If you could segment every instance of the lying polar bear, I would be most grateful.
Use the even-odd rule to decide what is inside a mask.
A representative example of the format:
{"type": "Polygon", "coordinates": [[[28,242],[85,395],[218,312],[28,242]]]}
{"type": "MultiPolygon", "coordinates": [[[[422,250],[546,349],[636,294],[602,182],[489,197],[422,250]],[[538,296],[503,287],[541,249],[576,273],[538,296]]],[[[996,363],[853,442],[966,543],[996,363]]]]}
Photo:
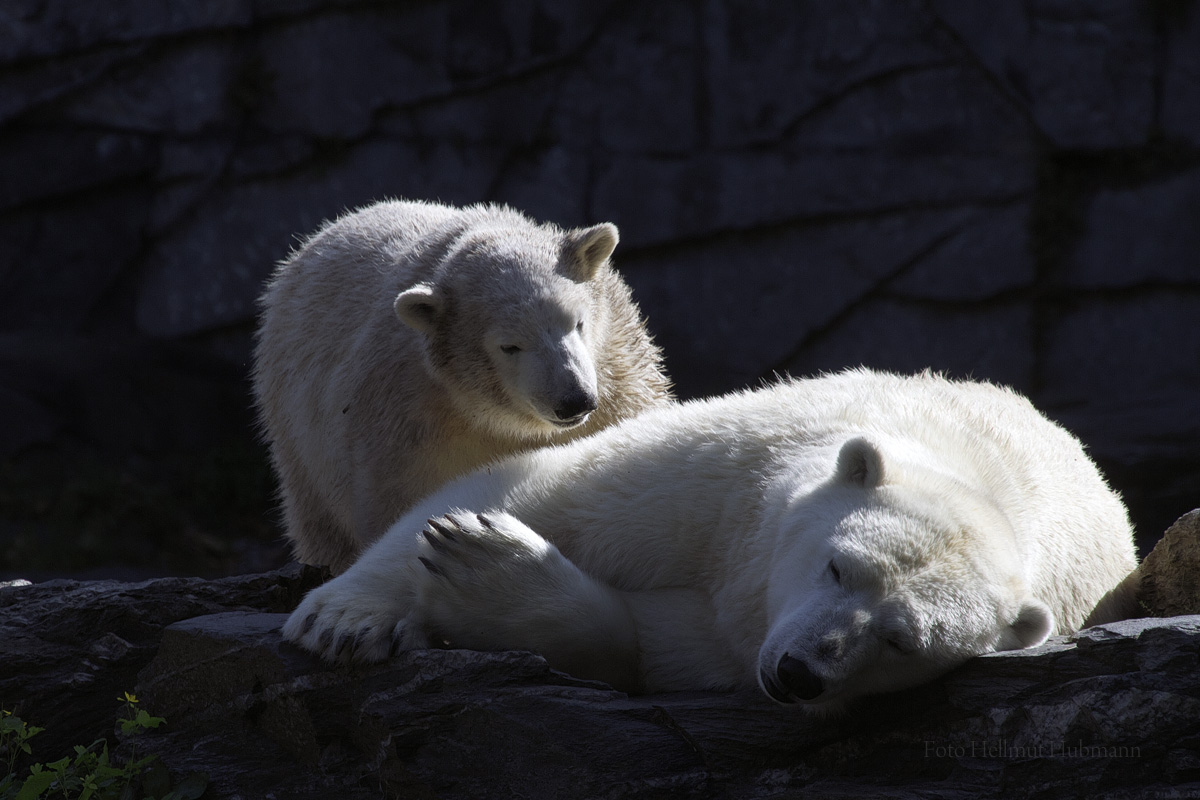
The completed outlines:
{"type": "Polygon", "coordinates": [[[910,377],[856,370],[653,410],[577,442],[508,458],[448,485],[407,513],[344,574],[311,592],[285,624],[285,637],[329,659],[373,661],[435,642],[471,649],[525,649],[539,652],[556,668],[632,691],[760,687],[773,700],[833,710],[855,697],[922,683],[981,653],[1035,646],[1051,635],[1122,616],[1125,602],[1114,589],[1136,565],[1128,514],[1075,439],[1010,390],[926,374],[910,377]]]}

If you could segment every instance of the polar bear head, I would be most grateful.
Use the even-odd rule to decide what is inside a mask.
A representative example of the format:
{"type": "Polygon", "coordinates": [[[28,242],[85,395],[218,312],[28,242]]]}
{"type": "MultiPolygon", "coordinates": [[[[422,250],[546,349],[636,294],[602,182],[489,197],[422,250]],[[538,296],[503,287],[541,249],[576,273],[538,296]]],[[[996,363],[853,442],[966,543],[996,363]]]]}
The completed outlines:
{"type": "Polygon", "coordinates": [[[996,505],[978,488],[901,452],[886,457],[880,447],[862,438],[853,438],[840,447],[834,475],[814,491],[797,494],[783,519],[767,591],[768,631],[758,659],[760,687],[777,702],[835,712],[855,697],[900,689],[923,683],[982,653],[1036,646],[1046,639],[1055,624],[1049,608],[1032,596],[1025,582],[1013,530],[996,505]]]}
{"type": "Polygon", "coordinates": [[[494,224],[475,225],[456,239],[441,260],[433,280],[417,284],[400,293],[393,304],[399,320],[424,335],[426,364],[470,423],[519,440],[542,439],[581,426],[596,409],[602,393],[596,355],[605,345],[608,309],[598,276],[619,240],[616,227],[608,223],[571,231],[503,219],[494,224]]]}

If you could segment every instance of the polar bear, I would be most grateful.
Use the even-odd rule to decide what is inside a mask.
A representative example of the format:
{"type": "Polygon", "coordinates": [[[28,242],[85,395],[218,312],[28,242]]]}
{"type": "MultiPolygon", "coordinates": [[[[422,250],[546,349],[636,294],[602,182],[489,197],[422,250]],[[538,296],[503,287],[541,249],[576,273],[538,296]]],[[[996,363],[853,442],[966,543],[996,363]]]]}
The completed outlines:
{"type": "Polygon", "coordinates": [[[653,344],[628,288],[608,262],[619,236],[611,223],[568,231],[533,221],[506,206],[478,205],[462,209],[424,202],[387,201],[350,213],[323,227],[280,264],[263,294],[252,378],[261,422],[280,483],[286,533],[299,560],[341,571],[418,498],[492,460],[526,449],[578,438],[669,400],[670,392],[659,349],[653,344]]]}
{"type": "Polygon", "coordinates": [[[1111,593],[1136,563],[1127,511],[1074,438],[1009,389],[929,375],[901,376],[859,369],[650,411],[589,438],[508,459],[447,486],[406,514],[344,574],[310,593],[284,625],[284,637],[329,659],[379,660],[395,651],[443,643],[471,649],[526,649],[541,653],[553,667],[630,691],[759,688],[773,701],[832,712],[858,696],[922,683],[981,653],[1036,646],[1049,635],[1120,617],[1128,607],[1111,593]]]}

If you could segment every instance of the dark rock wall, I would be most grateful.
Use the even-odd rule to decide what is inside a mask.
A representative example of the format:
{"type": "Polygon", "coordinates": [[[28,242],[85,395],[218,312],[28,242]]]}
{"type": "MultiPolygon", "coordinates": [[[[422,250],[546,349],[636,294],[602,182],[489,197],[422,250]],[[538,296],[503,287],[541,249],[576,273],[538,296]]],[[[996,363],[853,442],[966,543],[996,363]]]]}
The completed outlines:
{"type": "Polygon", "coordinates": [[[1193,2],[842,2],[469,2],[384,3],[349,0],[231,0],[185,3],[20,0],[0,10],[0,451],[19,470],[30,452],[88,452],[145,463],[249,433],[245,382],[256,297],[264,278],[300,235],[347,208],[389,196],[508,203],[566,226],[611,219],[623,232],[617,259],[650,321],[683,397],[727,391],[782,372],[805,374],[859,364],[902,370],[933,368],[1012,384],[1080,435],[1130,503],[1147,543],[1200,497],[1200,12],[1193,2]]]}

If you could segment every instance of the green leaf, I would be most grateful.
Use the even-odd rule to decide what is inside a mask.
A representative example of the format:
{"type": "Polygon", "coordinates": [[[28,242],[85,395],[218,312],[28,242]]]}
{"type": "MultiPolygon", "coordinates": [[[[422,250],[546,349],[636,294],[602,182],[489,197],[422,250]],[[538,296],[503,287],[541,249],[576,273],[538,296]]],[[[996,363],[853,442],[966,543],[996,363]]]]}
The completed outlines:
{"type": "Polygon", "coordinates": [[[149,756],[132,765],[138,769],[144,768],[141,774],[141,785],[145,795],[153,797],[161,797],[167,793],[171,787],[170,775],[167,767],[153,756],[149,756]]]}
{"type": "Polygon", "coordinates": [[[164,722],[164,718],[151,716],[145,709],[139,709],[134,721],[136,725],[142,728],[156,728],[164,722]]]}
{"type": "Polygon", "coordinates": [[[173,793],[181,800],[198,800],[204,793],[209,785],[210,779],[208,773],[198,772],[193,772],[188,775],[174,788],[173,793]]]}
{"type": "Polygon", "coordinates": [[[56,778],[56,774],[52,772],[34,772],[25,781],[17,795],[15,800],[35,800],[40,797],[54,782],[56,778]]]}

